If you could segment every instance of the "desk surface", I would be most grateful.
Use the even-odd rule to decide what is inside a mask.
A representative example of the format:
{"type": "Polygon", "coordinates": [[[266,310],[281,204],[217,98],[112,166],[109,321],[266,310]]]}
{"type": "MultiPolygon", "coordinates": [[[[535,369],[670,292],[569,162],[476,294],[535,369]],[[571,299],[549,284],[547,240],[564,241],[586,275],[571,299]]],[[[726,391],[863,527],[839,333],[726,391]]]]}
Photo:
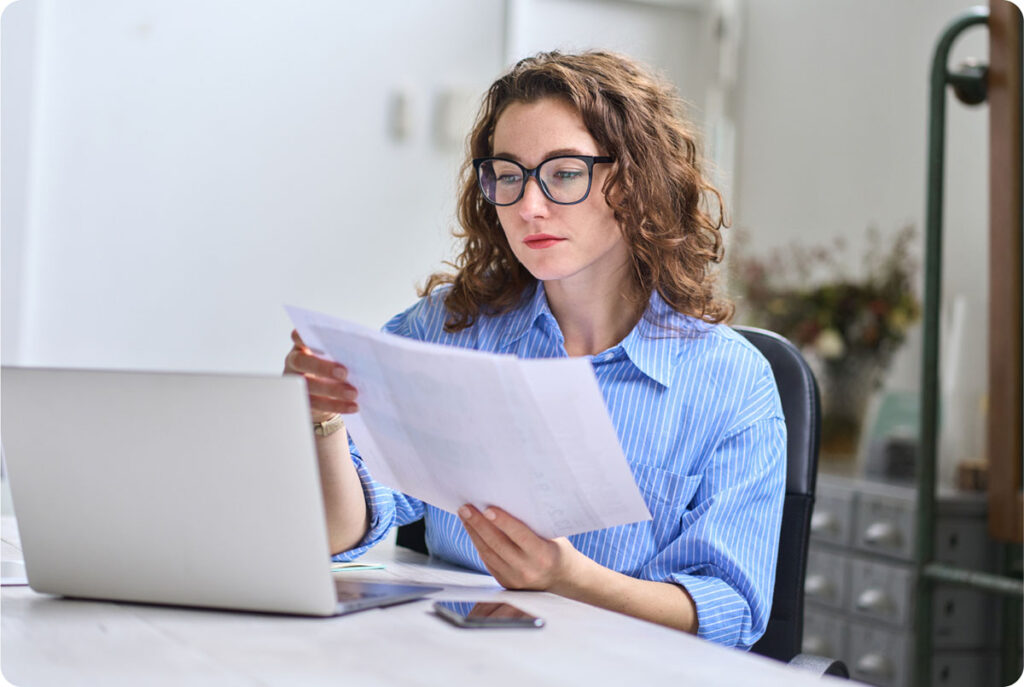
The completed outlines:
{"type": "MultiPolygon", "coordinates": [[[[365,560],[385,563],[385,570],[335,573],[351,579],[406,581],[444,585],[432,599],[504,599],[546,619],[545,629],[462,630],[433,615],[430,599],[328,619],[291,617],[66,599],[36,593],[24,585],[2,588],[0,664],[4,677],[17,685],[175,685],[259,686],[278,685],[442,685],[477,683],[497,686],[666,684],[668,680],[701,687],[745,685],[792,687],[823,684],[813,676],[765,658],[717,646],[683,633],[541,592],[505,591],[489,576],[450,567],[404,549],[367,553],[365,560]]],[[[15,520],[6,516],[2,522],[3,558],[21,559],[15,520]]]]}

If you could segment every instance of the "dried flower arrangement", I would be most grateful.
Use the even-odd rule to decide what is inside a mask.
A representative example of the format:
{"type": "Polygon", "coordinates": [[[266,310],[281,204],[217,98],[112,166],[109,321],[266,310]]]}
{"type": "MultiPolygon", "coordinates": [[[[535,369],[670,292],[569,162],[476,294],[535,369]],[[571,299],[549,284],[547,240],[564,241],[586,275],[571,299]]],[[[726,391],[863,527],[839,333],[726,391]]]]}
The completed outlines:
{"type": "Polygon", "coordinates": [[[868,246],[860,276],[851,275],[846,243],[841,237],[828,246],[793,245],[773,251],[764,259],[745,254],[743,236],[735,237],[729,261],[730,282],[737,300],[737,321],[776,331],[802,349],[817,371],[824,398],[823,442],[855,443],[867,396],[880,380],[893,355],[906,338],[907,330],[920,317],[920,303],[912,284],[918,267],[910,249],[916,233],[912,225],[904,227],[887,240],[876,227],[867,229],[868,246]]]}

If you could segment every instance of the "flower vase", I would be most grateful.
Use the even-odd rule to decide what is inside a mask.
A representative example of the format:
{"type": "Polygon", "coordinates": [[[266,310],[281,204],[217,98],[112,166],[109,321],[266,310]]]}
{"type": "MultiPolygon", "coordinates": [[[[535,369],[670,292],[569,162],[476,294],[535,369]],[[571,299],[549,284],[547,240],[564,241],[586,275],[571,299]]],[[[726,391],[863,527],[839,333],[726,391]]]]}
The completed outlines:
{"type": "Polygon", "coordinates": [[[872,394],[880,385],[883,366],[876,356],[858,356],[854,355],[826,361],[824,363],[820,380],[822,409],[821,454],[823,458],[836,460],[855,459],[868,404],[872,394]]]}

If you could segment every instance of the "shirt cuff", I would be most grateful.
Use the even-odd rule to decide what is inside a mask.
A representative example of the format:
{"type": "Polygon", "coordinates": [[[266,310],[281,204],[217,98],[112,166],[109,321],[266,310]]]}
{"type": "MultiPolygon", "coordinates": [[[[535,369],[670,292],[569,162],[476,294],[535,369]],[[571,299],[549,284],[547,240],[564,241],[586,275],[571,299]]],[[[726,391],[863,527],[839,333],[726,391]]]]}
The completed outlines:
{"type": "Polygon", "coordinates": [[[721,645],[740,648],[745,650],[750,648],[757,639],[751,637],[751,616],[748,604],[740,594],[723,580],[718,578],[677,573],[671,576],[671,580],[685,588],[695,603],[698,620],[698,636],[721,645]]]}

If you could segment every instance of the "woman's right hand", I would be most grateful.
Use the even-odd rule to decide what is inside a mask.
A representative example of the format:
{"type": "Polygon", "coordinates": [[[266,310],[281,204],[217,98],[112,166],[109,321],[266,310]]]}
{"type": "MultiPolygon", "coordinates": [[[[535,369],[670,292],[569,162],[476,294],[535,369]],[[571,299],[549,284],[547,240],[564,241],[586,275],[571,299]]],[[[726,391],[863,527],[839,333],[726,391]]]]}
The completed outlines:
{"type": "Polygon", "coordinates": [[[322,422],[339,413],[345,414],[359,411],[356,399],[358,394],[356,388],[347,382],[347,370],[344,366],[317,356],[305,345],[297,331],[293,330],[291,335],[293,342],[293,347],[286,356],[284,373],[303,375],[306,379],[313,422],[322,422]]]}

